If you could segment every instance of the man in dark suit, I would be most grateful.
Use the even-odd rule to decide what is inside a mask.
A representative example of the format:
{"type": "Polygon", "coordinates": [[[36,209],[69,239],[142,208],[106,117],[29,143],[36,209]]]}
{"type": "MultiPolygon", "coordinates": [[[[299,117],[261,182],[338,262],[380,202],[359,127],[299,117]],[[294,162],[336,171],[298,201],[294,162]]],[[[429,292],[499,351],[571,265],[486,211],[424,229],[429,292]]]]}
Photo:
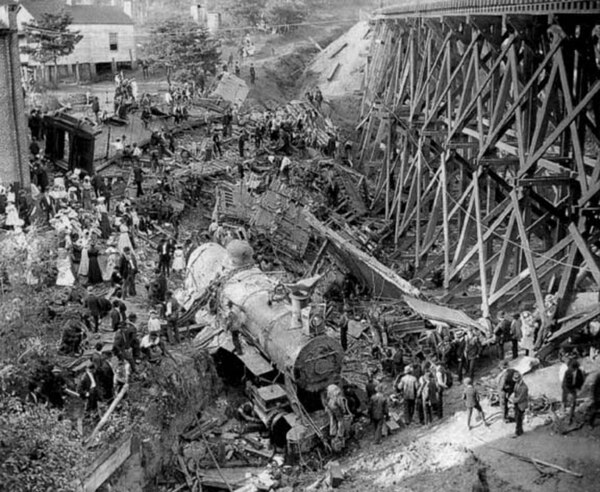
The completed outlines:
{"type": "Polygon", "coordinates": [[[137,261],[134,255],[129,247],[125,247],[121,256],[119,267],[119,272],[123,280],[122,300],[129,296],[136,296],[135,281],[135,276],[138,270],[137,261]]]}
{"type": "Polygon", "coordinates": [[[165,274],[167,277],[170,273],[170,270],[172,250],[166,238],[163,238],[160,243],[157,249],[159,260],[159,270],[161,274],[165,274]]]}
{"type": "Polygon", "coordinates": [[[94,324],[93,328],[95,332],[98,332],[99,325],[100,319],[105,317],[111,310],[112,306],[111,302],[107,299],[103,297],[94,295],[91,293],[91,289],[89,287],[87,297],[85,300],[85,305],[89,310],[93,320],[94,324]]]}

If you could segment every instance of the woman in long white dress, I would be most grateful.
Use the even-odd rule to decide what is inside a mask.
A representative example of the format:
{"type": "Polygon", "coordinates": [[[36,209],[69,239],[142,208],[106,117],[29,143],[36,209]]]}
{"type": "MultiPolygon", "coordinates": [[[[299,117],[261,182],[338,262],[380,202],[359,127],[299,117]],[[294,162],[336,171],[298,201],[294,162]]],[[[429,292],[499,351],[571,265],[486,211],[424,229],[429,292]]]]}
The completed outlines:
{"type": "Polygon", "coordinates": [[[116,270],[117,268],[120,256],[120,253],[118,249],[111,246],[112,247],[107,248],[104,253],[107,257],[106,269],[104,269],[103,280],[107,282],[111,281],[112,275],[116,270]]]}
{"type": "Polygon", "coordinates": [[[131,251],[134,249],[129,235],[129,228],[125,223],[121,223],[119,227],[120,232],[117,247],[121,253],[124,251],[125,247],[129,247],[131,251]]]}
{"type": "Polygon", "coordinates": [[[185,270],[185,264],[184,253],[183,249],[181,245],[177,245],[173,257],[172,270],[178,272],[185,270]]]}
{"type": "Polygon", "coordinates": [[[83,235],[78,241],[78,245],[81,249],[81,257],[79,266],[78,271],[79,276],[88,276],[89,264],[88,250],[91,242],[91,236],[89,230],[84,230],[83,235]]]}
{"type": "Polygon", "coordinates": [[[8,227],[12,227],[15,229],[24,225],[24,221],[19,217],[17,208],[13,202],[9,202],[6,207],[6,218],[5,225],[8,227]]]}
{"type": "Polygon", "coordinates": [[[75,276],[73,275],[70,257],[69,256],[67,250],[63,248],[59,248],[58,252],[58,256],[56,262],[56,266],[58,270],[58,274],[56,282],[56,286],[73,286],[75,282],[75,276]]]}

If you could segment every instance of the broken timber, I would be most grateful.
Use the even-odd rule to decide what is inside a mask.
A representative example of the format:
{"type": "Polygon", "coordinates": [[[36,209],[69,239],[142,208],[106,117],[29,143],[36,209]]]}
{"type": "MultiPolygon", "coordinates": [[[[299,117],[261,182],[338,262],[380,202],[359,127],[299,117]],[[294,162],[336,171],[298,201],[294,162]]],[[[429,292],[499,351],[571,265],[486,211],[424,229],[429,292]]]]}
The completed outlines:
{"type": "Polygon", "coordinates": [[[324,239],[328,239],[331,247],[333,247],[338,255],[347,266],[351,267],[352,271],[364,284],[368,285],[374,298],[398,298],[405,294],[415,297],[421,297],[421,292],[406,280],[371,256],[361,250],[353,244],[347,241],[338,233],[325,225],[309,212],[305,211],[304,215],[306,222],[318,232],[324,239]]]}
{"type": "Polygon", "coordinates": [[[104,453],[89,467],[92,471],[88,477],[84,480],[83,487],[83,492],[95,492],[130,456],[134,447],[132,444],[132,436],[127,436],[112,446],[104,453]]]}

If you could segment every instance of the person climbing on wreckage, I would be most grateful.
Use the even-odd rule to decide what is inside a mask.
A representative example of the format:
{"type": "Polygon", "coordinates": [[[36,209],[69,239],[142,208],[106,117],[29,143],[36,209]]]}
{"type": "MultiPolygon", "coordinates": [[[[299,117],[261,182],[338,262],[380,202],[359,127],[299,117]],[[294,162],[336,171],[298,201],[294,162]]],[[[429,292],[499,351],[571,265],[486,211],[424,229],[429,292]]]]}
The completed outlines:
{"type": "Polygon", "coordinates": [[[352,417],[347,402],[340,387],[334,384],[328,386],[326,390],[321,396],[323,405],[329,417],[329,428],[331,440],[331,445],[334,452],[340,452],[344,449],[348,433],[349,423],[352,417]]]}

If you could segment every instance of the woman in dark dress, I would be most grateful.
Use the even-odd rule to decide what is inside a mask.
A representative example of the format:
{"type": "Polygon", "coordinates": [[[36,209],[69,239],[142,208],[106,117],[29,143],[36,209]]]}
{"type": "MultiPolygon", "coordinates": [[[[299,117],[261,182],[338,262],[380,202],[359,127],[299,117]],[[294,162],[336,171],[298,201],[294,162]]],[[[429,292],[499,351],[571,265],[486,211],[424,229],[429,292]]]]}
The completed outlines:
{"type": "Polygon", "coordinates": [[[103,282],[103,277],[98,260],[99,251],[94,243],[92,243],[88,250],[89,266],[87,279],[89,285],[94,285],[103,282]]]}

